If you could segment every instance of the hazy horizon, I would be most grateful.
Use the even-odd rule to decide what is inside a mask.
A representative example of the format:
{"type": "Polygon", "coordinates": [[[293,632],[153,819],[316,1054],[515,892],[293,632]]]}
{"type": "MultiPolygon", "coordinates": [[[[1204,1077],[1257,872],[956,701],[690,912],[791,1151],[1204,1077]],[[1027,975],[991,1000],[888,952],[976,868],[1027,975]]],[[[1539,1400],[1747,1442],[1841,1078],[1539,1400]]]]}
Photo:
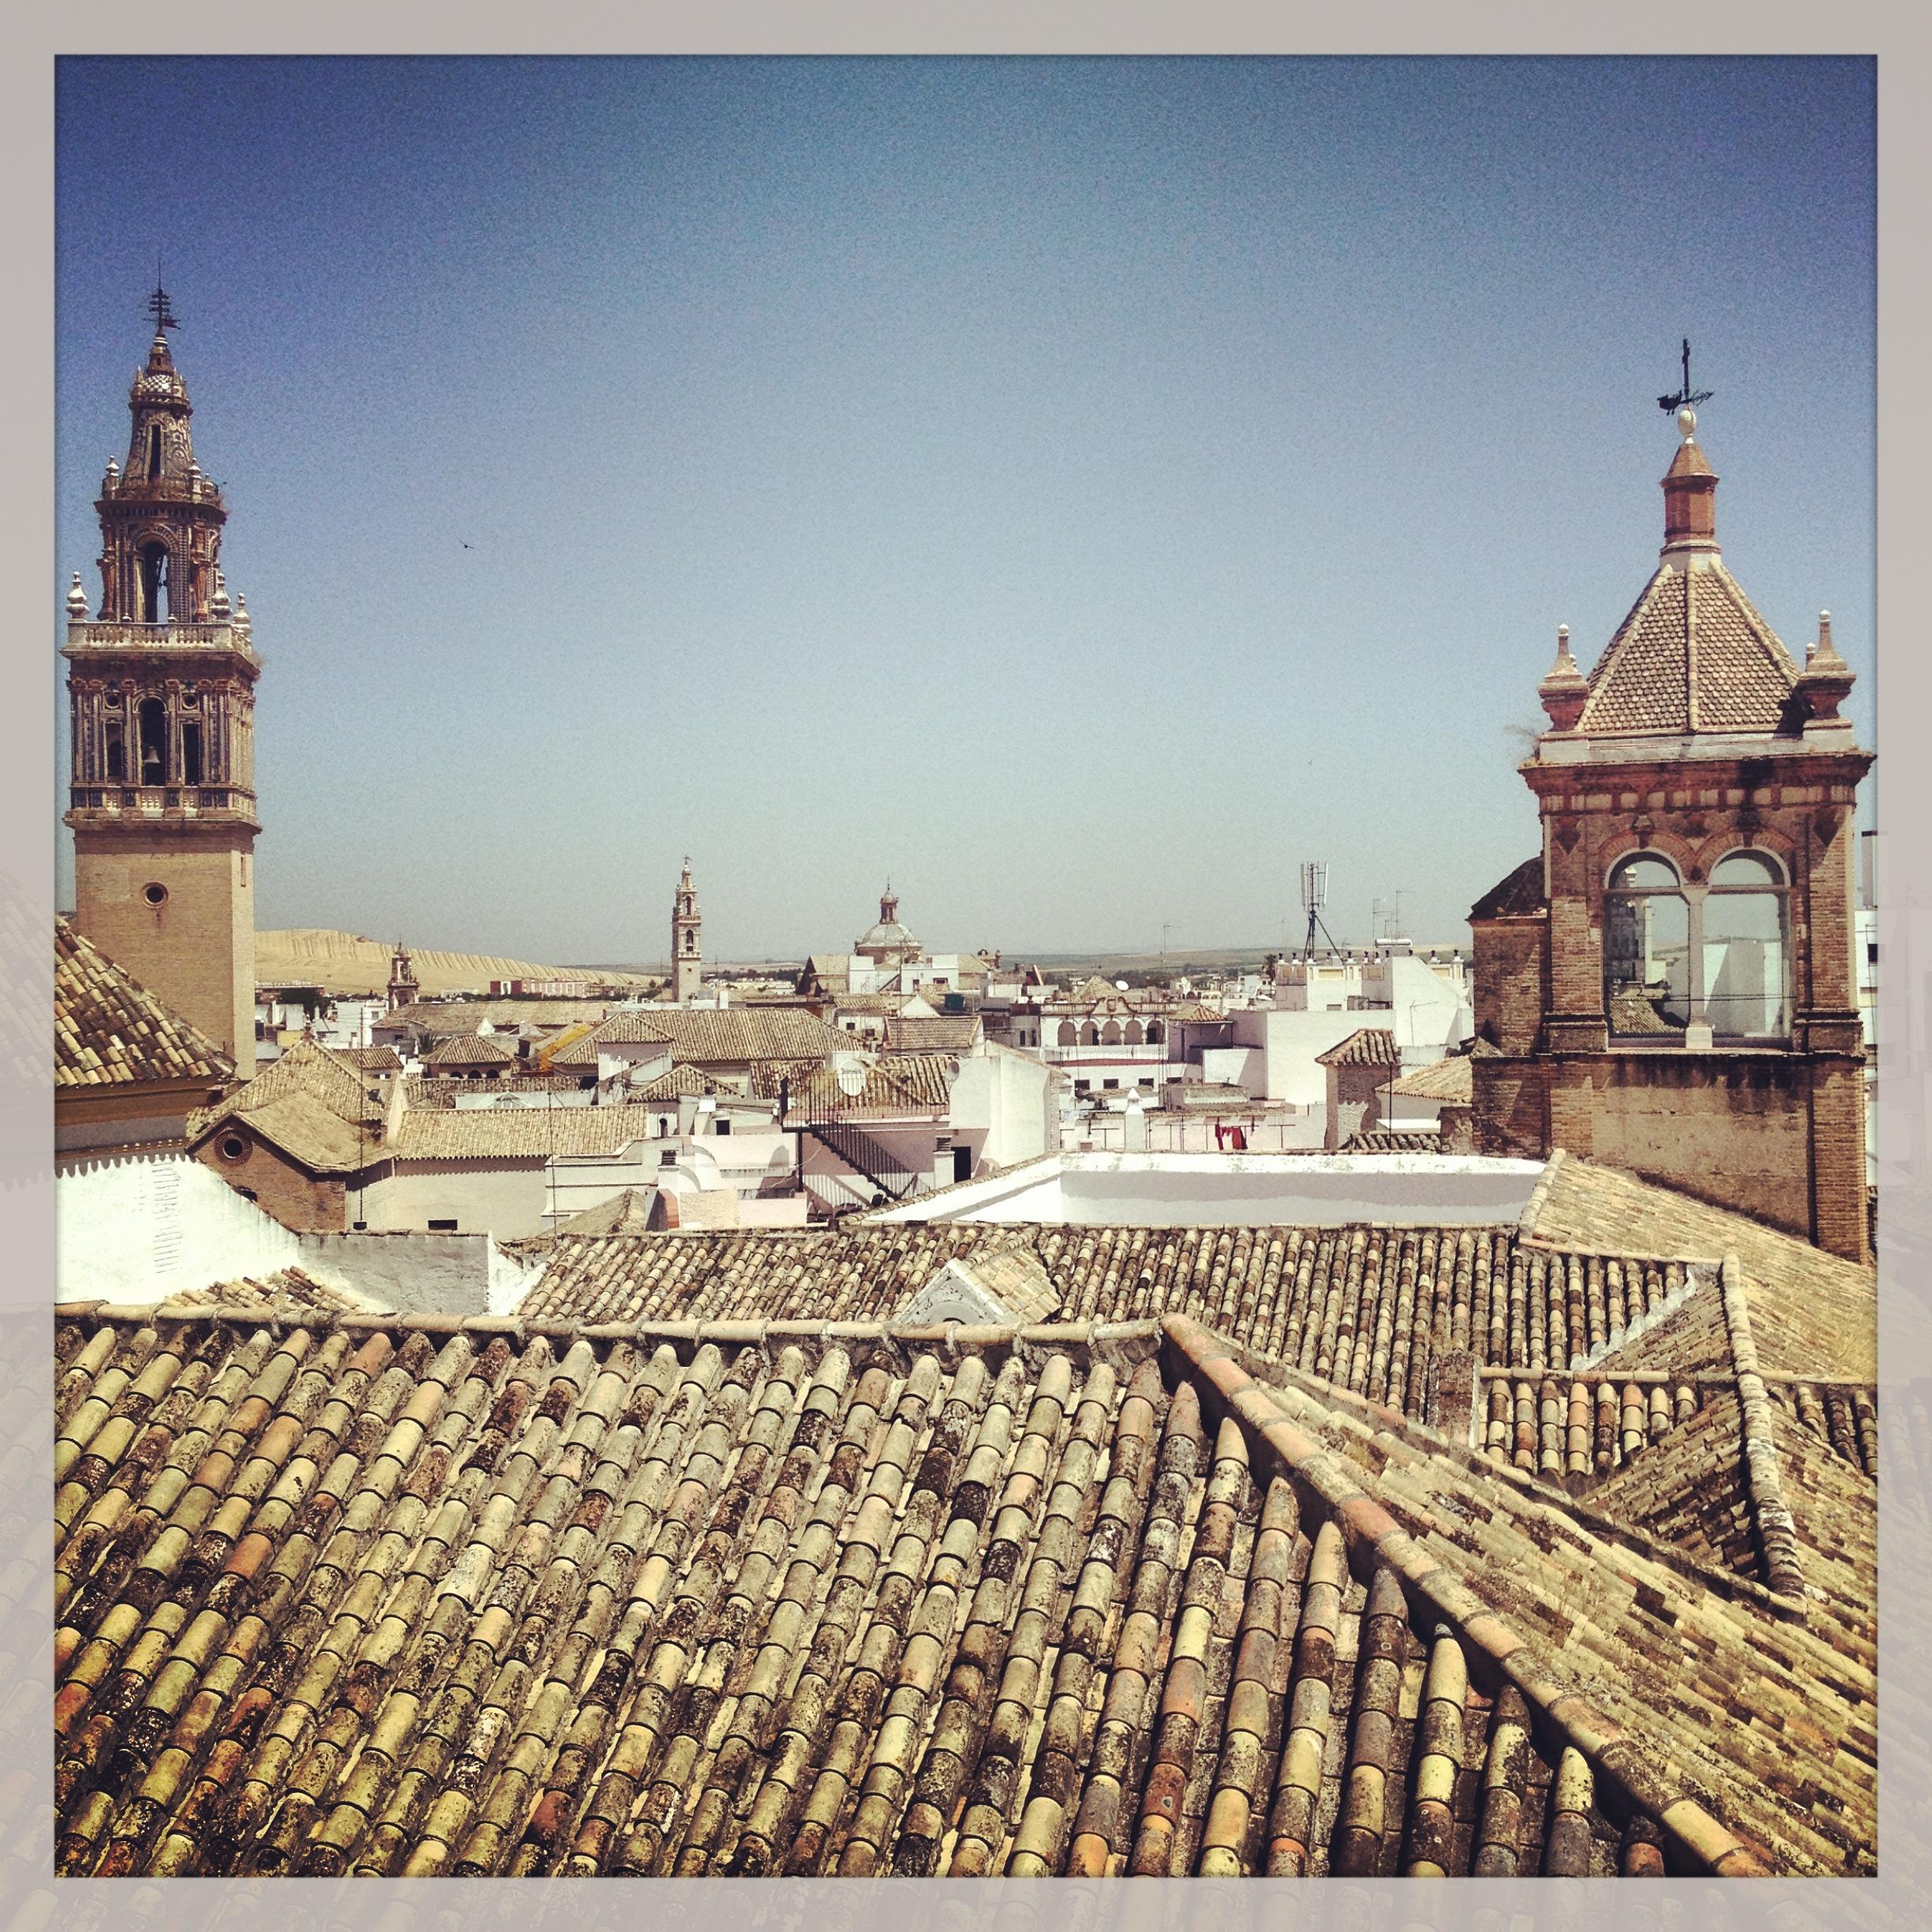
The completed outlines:
{"type": "Polygon", "coordinates": [[[98,601],[94,497],[149,335],[143,309],[162,250],[200,461],[227,496],[223,569],[247,598],[265,669],[258,694],[258,924],[324,927],[564,964],[661,957],[680,860],[691,855],[710,957],[746,962],[848,948],[890,875],[907,923],[933,949],[1072,954],[1270,949],[1301,936],[1298,863],[1331,864],[1330,928],[1356,944],[1398,890],[1410,938],[1457,943],[1470,904],[1537,846],[1534,805],[1516,772],[1561,622],[1589,667],[1655,565],[1679,338],[1690,337],[1727,564],[1795,655],[1829,607],[1862,742],[1874,742],[1874,67],[1869,59],[63,59],[57,79],[57,646],[70,571],[98,601]],[[128,158],[137,123],[178,135],[128,158]]]}

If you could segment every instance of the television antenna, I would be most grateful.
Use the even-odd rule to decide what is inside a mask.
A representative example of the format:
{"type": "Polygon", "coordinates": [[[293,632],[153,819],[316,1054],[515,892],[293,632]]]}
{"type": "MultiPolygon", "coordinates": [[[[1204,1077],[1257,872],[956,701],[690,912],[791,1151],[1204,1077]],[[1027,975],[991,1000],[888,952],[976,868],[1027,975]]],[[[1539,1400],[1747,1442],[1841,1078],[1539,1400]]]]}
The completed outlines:
{"type": "Polygon", "coordinates": [[[1304,958],[1312,958],[1318,927],[1333,952],[1340,952],[1320,915],[1327,901],[1328,867],[1325,862],[1303,862],[1300,867],[1301,904],[1309,918],[1304,951],[1304,958]]]}

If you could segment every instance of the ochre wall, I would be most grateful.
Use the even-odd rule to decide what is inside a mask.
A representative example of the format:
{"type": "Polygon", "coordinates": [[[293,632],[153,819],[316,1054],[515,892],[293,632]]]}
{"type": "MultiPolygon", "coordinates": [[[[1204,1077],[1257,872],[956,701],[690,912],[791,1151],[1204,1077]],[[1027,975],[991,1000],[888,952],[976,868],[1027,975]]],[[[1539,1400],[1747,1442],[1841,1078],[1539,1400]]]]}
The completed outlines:
{"type": "Polygon", "coordinates": [[[238,1076],[245,1080],[254,1070],[254,929],[252,834],[238,827],[230,838],[171,837],[164,829],[131,826],[124,831],[87,831],[76,837],[76,925],[105,954],[163,1002],[237,1058],[238,1076]],[[147,903],[143,889],[152,882],[165,886],[168,899],[158,908],[147,903]]]}

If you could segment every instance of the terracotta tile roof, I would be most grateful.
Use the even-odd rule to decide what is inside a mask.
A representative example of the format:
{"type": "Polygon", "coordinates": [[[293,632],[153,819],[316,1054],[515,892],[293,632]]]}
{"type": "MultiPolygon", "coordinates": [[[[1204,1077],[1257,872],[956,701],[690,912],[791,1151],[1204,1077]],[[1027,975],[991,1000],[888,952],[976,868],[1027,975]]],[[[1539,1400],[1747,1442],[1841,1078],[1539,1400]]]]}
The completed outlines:
{"type": "Polygon", "coordinates": [[[65,1874],[1462,1874],[1873,1870],[1875,1682],[1869,1668],[1759,1592],[1385,1411],[1239,1354],[1194,1323],[944,1331],[814,1327],[533,1331],[504,1320],[343,1317],[317,1326],[155,1321],[151,1311],[68,1311],[56,1327],[55,1867],[65,1874]]]}
{"type": "Polygon", "coordinates": [[[1437,1100],[1453,1104],[1470,1104],[1473,1099],[1473,1081],[1469,1056],[1455,1053],[1438,1061],[1414,1069],[1399,1077],[1391,1091],[1397,1095],[1437,1100]]]}
{"type": "MultiPolygon", "coordinates": [[[[1728,1210],[1709,1206],[1627,1174],[1559,1154],[1553,1158],[1529,1230],[1540,1243],[1583,1250],[1713,1257],[1735,1252],[1742,1264],[1756,1345],[1766,1369],[1868,1384],[1876,1380],[1877,1284],[1875,1270],[1834,1257],[1797,1238],[1728,1210]]],[[[1694,1332],[1698,1359],[1729,1358],[1720,1314],[1713,1306],[1694,1332]]]]}
{"type": "Polygon", "coordinates": [[[1434,1128],[1418,1127],[1400,1129],[1384,1127],[1359,1131],[1350,1136],[1341,1150],[1346,1152],[1395,1154],[1413,1153],[1433,1154],[1441,1152],[1440,1133],[1434,1128]]]}
{"type": "Polygon", "coordinates": [[[333,1312],[368,1313],[374,1305],[362,1297],[313,1277],[300,1267],[290,1267],[260,1279],[245,1277],[223,1282],[174,1297],[155,1312],[157,1316],[210,1309],[272,1309],[279,1316],[326,1316],[333,1312]]]}
{"type": "Polygon", "coordinates": [[[223,1100],[189,1114],[185,1136],[191,1147],[204,1140],[225,1121],[238,1121],[316,1173],[352,1172],[367,1164],[380,1140],[384,1106],[370,1092],[370,1076],[335,1050],[305,1037],[223,1100]]]}
{"type": "Polygon", "coordinates": [[[1400,1067],[1400,1055],[1392,1031],[1386,1028],[1368,1027],[1360,1028],[1316,1058],[1321,1065],[1368,1065],[1380,1067],[1400,1067]]]}
{"type": "Polygon", "coordinates": [[[1651,732],[1730,731],[1768,734],[1780,727],[1799,673],[1793,660],[1720,563],[1713,560],[1687,573],[1668,563],[1661,564],[1588,677],[1590,692],[1576,728],[1582,734],[1602,736],[1651,732]]]}
{"type": "Polygon", "coordinates": [[[613,1154],[647,1133],[642,1117],[619,1106],[554,1106],[463,1109],[434,1104],[406,1110],[397,1138],[384,1137],[384,1104],[370,1096],[367,1076],[336,1053],[305,1039],[219,1104],[190,1114],[186,1133],[191,1145],[200,1142],[227,1121],[238,1121],[316,1173],[350,1173],[388,1161],[481,1159],[530,1159],[560,1155],[613,1154]]]}
{"type": "Polygon", "coordinates": [[[334,1050],[347,1062],[363,1073],[387,1073],[401,1072],[402,1062],[392,1047],[387,1046],[338,1048],[334,1050]]]}
{"type": "Polygon", "coordinates": [[[87,940],[66,919],[56,918],[54,988],[55,1085],[62,1088],[182,1080],[205,1080],[212,1087],[233,1078],[234,1061],[190,1023],[174,1014],[87,940]]]}
{"type": "Polygon", "coordinates": [[[657,1198],[653,1191],[626,1188],[608,1200],[561,1222],[554,1231],[559,1234],[641,1234],[649,1230],[657,1198]]]}
{"type": "Polygon", "coordinates": [[[970,1050],[980,1037],[982,1024],[975,1015],[943,1015],[930,1018],[888,1017],[885,1027],[885,1041],[888,1050],[913,1052],[962,1052],[970,1050]]]}
{"type": "Polygon", "coordinates": [[[513,1064],[519,1058],[515,1042],[496,1035],[477,1035],[446,1039],[421,1056],[421,1063],[426,1067],[513,1064]]]}
{"type": "Polygon", "coordinates": [[[649,1125],[641,1114],[622,1106],[560,1106],[428,1110],[406,1114],[398,1139],[381,1148],[382,1158],[405,1161],[430,1159],[532,1159],[557,1155],[613,1154],[649,1135],[649,1125]]]}
{"type": "Polygon", "coordinates": [[[1522,917],[1541,915],[1545,910],[1543,856],[1539,854],[1517,867],[1474,903],[1469,916],[1472,921],[1508,917],[1522,917]]]}
{"type": "Polygon", "coordinates": [[[698,1097],[713,1095],[728,1091],[695,1065],[679,1063],[643,1084],[627,1089],[627,1099],[634,1104],[669,1101],[687,1096],[698,1097]]]}

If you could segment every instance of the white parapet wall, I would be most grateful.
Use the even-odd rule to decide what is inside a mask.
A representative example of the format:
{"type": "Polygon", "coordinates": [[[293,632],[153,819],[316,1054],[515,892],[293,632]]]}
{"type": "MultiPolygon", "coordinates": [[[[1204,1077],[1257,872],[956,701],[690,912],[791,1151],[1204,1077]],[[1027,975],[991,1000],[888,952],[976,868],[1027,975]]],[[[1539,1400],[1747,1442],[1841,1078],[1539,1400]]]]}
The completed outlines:
{"type": "Polygon", "coordinates": [[[57,1278],[58,1297],[144,1305],[228,1280],[262,1278],[304,1263],[299,1237],[197,1160],[182,1152],[84,1159],[64,1166],[55,1181],[57,1278]]]}
{"type": "Polygon", "coordinates": [[[1054,1154],[992,1177],[863,1216],[867,1222],[940,1220],[1104,1226],[1288,1226],[1493,1224],[1518,1219],[1544,1170],[1544,1163],[1466,1155],[1137,1153],[1096,1152],[1054,1154]]]}

